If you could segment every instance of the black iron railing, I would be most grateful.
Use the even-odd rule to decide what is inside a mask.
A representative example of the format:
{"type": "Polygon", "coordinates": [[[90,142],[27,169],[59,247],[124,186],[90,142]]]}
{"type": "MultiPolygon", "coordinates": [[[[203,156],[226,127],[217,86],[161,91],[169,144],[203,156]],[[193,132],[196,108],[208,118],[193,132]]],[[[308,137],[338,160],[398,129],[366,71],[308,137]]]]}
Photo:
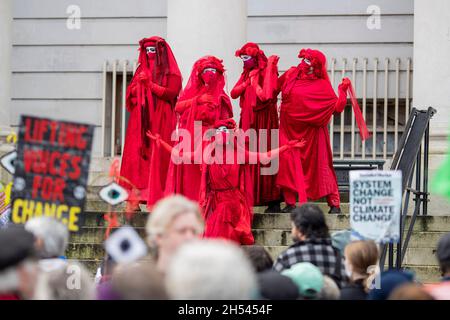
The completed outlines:
{"type": "Polygon", "coordinates": [[[428,205],[428,176],[429,154],[429,123],[436,110],[430,107],[426,110],[419,110],[413,107],[408,121],[406,125],[406,129],[401,138],[391,166],[391,170],[402,170],[402,203],[400,227],[400,239],[394,251],[394,244],[384,245],[381,252],[380,265],[381,270],[385,265],[387,255],[388,259],[388,268],[402,268],[402,264],[405,257],[416,219],[418,215],[427,215],[428,205]],[[408,216],[409,204],[412,195],[414,198],[414,209],[410,217],[408,216]]]}

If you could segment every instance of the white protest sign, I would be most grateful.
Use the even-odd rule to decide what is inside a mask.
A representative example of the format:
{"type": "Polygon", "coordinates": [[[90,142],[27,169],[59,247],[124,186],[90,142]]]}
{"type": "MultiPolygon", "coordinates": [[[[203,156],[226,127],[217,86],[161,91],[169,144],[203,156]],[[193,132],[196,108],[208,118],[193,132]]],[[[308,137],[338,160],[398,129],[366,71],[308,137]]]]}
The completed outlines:
{"type": "Polygon", "coordinates": [[[401,171],[378,171],[374,170],[360,171],[350,171],[350,223],[353,236],[362,239],[371,239],[379,243],[398,243],[400,235],[400,215],[402,195],[401,189],[402,183],[402,175],[401,171]]]}

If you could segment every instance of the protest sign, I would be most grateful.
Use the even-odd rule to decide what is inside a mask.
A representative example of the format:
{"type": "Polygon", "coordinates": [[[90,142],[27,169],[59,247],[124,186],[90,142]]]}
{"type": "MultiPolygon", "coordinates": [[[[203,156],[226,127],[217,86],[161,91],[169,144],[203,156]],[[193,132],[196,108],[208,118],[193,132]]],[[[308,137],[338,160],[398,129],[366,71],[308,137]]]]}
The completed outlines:
{"type": "Polygon", "coordinates": [[[94,127],[92,125],[27,116],[22,116],[20,124],[12,192],[12,200],[11,219],[13,223],[22,224],[34,217],[43,216],[51,216],[63,222],[70,231],[79,231],[79,216],[83,211],[86,198],[86,189],[91,155],[91,151],[94,127]]]}
{"type": "Polygon", "coordinates": [[[399,241],[400,233],[400,215],[402,195],[401,187],[402,185],[402,176],[401,171],[381,171],[370,170],[366,171],[350,171],[350,223],[354,237],[362,239],[371,239],[379,243],[395,243],[399,241]]]}

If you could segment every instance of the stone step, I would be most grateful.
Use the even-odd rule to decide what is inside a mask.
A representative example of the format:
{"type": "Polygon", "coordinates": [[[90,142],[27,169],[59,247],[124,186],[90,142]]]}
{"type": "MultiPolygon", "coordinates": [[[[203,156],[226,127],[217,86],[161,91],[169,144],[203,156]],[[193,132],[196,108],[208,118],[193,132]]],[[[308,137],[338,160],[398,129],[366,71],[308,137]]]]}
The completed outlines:
{"type": "MultiPolygon", "coordinates": [[[[107,229],[106,227],[83,227],[76,233],[72,233],[70,237],[70,241],[69,242],[74,244],[81,243],[93,243],[102,244],[105,239],[105,233],[107,229]]],[[[134,228],[141,237],[145,239],[145,228],[141,227],[137,227],[139,228],[134,228]]],[[[114,232],[115,228],[111,231],[114,232]]]]}
{"type": "MultiPolygon", "coordinates": [[[[291,236],[290,231],[286,230],[274,230],[254,229],[253,232],[255,239],[255,243],[265,246],[290,246],[293,242],[291,236]]],[[[102,226],[103,227],[83,227],[79,232],[71,234],[70,243],[76,244],[83,243],[101,244],[104,240],[107,228],[102,226]]],[[[408,247],[411,248],[426,248],[435,249],[438,241],[445,233],[443,232],[414,232],[411,238],[408,247]]],[[[145,228],[142,227],[134,228],[142,238],[145,238],[145,228]]],[[[331,230],[332,233],[335,230],[331,230]]]]}
{"type": "MultiPolygon", "coordinates": [[[[272,213],[268,214],[255,214],[253,221],[253,229],[278,229],[291,230],[291,224],[289,214],[285,213],[272,213]]],[[[446,232],[450,231],[450,216],[431,216],[418,216],[413,230],[416,231],[427,231],[446,232]]],[[[332,214],[326,214],[325,216],[328,225],[331,230],[340,230],[349,228],[349,215],[339,214],[340,215],[332,214]]],[[[407,216],[407,225],[408,225],[411,217],[407,216]]]]}
{"type": "MultiPolygon", "coordinates": [[[[106,211],[104,212],[85,212],[79,215],[80,224],[82,227],[81,229],[85,227],[102,227],[107,225],[104,219],[104,215],[106,211]]],[[[124,212],[115,212],[118,218],[118,222],[122,225],[127,224],[137,228],[141,227],[145,227],[146,222],[148,217],[148,213],[138,212],[131,215],[130,221],[126,221],[126,216],[124,212]]]]}
{"type": "MultiPolygon", "coordinates": [[[[255,238],[255,242],[262,245],[269,246],[281,246],[290,245],[293,243],[290,230],[276,229],[254,229],[253,232],[255,238]]],[[[435,248],[439,240],[446,232],[427,232],[417,231],[412,233],[409,243],[408,247],[427,248],[435,248]]],[[[330,230],[331,233],[339,230],[330,230]]]]}
{"type": "MultiPolygon", "coordinates": [[[[86,205],[85,206],[85,211],[92,212],[103,212],[112,210],[118,212],[125,212],[125,202],[115,206],[111,206],[100,198],[98,194],[101,188],[102,187],[89,187],[88,189],[86,205]]],[[[252,211],[256,214],[263,214],[267,207],[268,206],[255,206],[252,211]]],[[[328,213],[329,209],[328,205],[324,202],[315,202],[315,204],[319,206],[324,213],[328,213]]],[[[349,214],[349,203],[342,203],[341,206],[342,214],[349,214]]],[[[140,205],[142,212],[147,212],[145,203],[140,205]]],[[[282,202],[281,206],[282,208],[286,205],[282,202]]]]}
{"type": "MultiPolygon", "coordinates": [[[[272,230],[291,230],[291,225],[289,213],[273,213],[269,214],[261,213],[254,213],[253,225],[253,229],[272,230]]],[[[414,232],[446,232],[450,231],[450,216],[418,216],[414,228],[414,232]]],[[[87,227],[104,226],[105,222],[103,217],[105,212],[93,211],[87,211],[80,215],[81,225],[87,227]]],[[[340,230],[349,228],[349,215],[344,215],[326,214],[325,217],[330,230],[340,230]]],[[[148,215],[148,213],[142,212],[132,213],[132,218],[129,224],[135,227],[145,227],[148,215]]],[[[125,212],[116,212],[120,223],[125,224],[125,212]]],[[[407,218],[407,224],[410,220],[409,216],[407,218]]]]}

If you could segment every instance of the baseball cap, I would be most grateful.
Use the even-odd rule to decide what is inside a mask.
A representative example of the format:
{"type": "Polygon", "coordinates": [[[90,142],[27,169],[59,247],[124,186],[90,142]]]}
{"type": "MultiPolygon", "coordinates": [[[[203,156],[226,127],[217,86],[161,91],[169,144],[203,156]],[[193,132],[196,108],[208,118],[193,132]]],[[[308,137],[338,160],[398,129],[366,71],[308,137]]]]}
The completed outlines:
{"type": "Polygon", "coordinates": [[[312,264],[308,262],[302,262],[293,265],[290,269],[284,270],[281,273],[281,274],[290,278],[296,284],[299,289],[300,295],[306,298],[316,298],[322,289],[324,284],[323,276],[319,268],[312,264]]]}

